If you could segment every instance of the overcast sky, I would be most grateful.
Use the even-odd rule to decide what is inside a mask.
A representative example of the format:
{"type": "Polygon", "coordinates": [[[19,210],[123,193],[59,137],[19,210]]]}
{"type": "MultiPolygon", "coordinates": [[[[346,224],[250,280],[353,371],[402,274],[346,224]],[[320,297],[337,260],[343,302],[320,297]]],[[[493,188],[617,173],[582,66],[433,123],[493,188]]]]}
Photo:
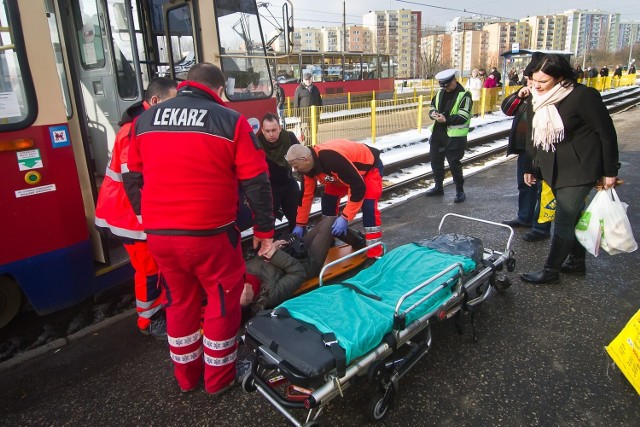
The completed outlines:
{"type": "MultiPolygon", "coordinates": [[[[558,14],[570,9],[598,9],[608,12],[621,14],[621,19],[626,20],[640,21],[640,0],[536,0],[532,1],[476,0],[346,0],[293,0],[295,24],[298,28],[336,26],[343,25],[343,4],[346,4],[346,24],[362,24],[362,16],[370,11],[406,9],[422,11],[423,25],[444,25],[446,21],[458,16],[467,16],[479,14],[517,19],[532,15],[558,14]]],[[[269,8],[275,16],[280,15],[282,0],[272,0],[269,8]]]]}

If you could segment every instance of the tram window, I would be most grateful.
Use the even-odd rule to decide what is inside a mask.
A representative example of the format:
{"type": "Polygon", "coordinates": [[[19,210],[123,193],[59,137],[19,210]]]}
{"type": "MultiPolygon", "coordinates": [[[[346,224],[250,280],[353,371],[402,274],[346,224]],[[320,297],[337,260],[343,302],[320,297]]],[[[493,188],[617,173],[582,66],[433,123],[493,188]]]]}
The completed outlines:
{"type": "Polygon", "coordinates": [[[0,0],[0,131],[7,131],[21,129],[29,125],[35,120],[36,104],[33,85],[27,64],[22,35],[16,3],[5,0],[0,0]]]}
{"type": "Polygon", "coordinates": [[[324,54],[324,81],[339,81],[343,80],[343,59],[342,55],[336,54],[324,54]]]}
{"type": "Polygon", "coordinates": [[[360,56],[349,56],[345,57],[344,74],[344,80],[362,80],[362,65],[360,56]]]}
{"type": "Polygon", "coordinates": [[[185,5],[168,11],[168,31],[170,38],[172,57],[172,62],[176,80],[185,80],[189,70],[195,63],[195,49],[193,39],[191,14],[188,6],[185,5]]]}
{"type": "Polygon", "coordinates": [[[322,72],[323,62],[322,55],[310,55],[303,54],[301,57],[301,69],[300,74],[303,75],[306,73],[312,74],[312,78],[314,82],[318,82],[322,81],[322,72]]]}
{"type": "Polygon", "coordinates": [[[56,67],[61,87],[66,114],[68,119],[72,117],[72,112],[68,79],[64,63],[62,52],[62,47],[60,41],[60,35],[57,16],[52,0],[46,0],[46,7],[51,40],[54,52],[56,63],[56,67]]]}
{"type": "Polygon", "coordinates": [[[105,56],[102,35],[98,14],[98,7],[97,0],[79,0],[72,3],[73,12],[77,30],[77,37],[79,46],[81,62],[84,69],[97,69],[105,67],[105,56]]]}
{"type": "Polygon", "coordinates": [[[135,66],[133,53],[135,48],[131,37],[131,30],[127,11],[124,0],[108,0],[108,11],[112,43],[112,49],[115,61],[116,75],[119,95],[123,99],[136,99],[139,95],[138,81],[135,66]]]}
{"type": "Polygon", "coordinates": [[[270,97],[272,93],[272,86],[270,73],[265,51],[264,44],[256,3],[252,1],[242,1],[214,0],[216,10],[218,34],[220,42],[220,49],[222,70],[227,78],[227,87],[225,92],[229,100],[234,101],[270,97]]]}
{"type": "Polygon", "coordinates": [[[363,64],[365,69],[364,72],[364,79],[376,79],[380,78],[381,71],[379,62],[377,56],[373,55],[363,55],[363,64]]]}

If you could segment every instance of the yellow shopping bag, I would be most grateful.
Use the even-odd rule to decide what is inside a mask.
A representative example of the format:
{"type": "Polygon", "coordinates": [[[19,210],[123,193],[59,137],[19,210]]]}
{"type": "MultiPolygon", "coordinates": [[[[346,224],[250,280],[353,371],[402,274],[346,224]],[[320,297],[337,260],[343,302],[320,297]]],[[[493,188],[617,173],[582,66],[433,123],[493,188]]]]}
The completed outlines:
{"type": "Polygon", "coordinates": [[[540,198],[540,211],[538,221],[540,223],[544,223],[553,221],[555,217],[556,204],[556,200],[550,186],[543,179],[542,184],[542,192],[540,198]]]}
{"type": "Polygon", "coordinates": [[[635,389],[640,395],[640,309],[630,320],[614,340],[605,348],[607,352],[635,389]]]}

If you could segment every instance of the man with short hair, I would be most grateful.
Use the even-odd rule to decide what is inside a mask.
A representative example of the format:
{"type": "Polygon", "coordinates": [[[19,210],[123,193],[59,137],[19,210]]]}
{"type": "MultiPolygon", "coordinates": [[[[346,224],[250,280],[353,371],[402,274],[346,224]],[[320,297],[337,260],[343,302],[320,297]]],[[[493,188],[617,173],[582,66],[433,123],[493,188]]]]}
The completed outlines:
{"type": "Polygon", "coordinates": [[[128,169],[127,161],[133,121],[146,110],[153,106],[176,96],[176,82],[168,78],[159,77],[151,80],[145,92],[144,100],[133,105],[126,110],[119,123],[120,129],[116,136],[109,163],[98,197],[96,208],[95,225],[102,235],[113,236],[121,240],[129,256],[134,272],[134,292],[136,300],[137,326],[142,333],[157,339],[166,339],[166,322],[163,307],[164,294],[158,279],[158,268],[148,249],[147,237],[143,230],[143,226],[134,212],[123,185],[123,175],[128,169]]]}
{"type": "Polygon", "coordinates": [[[471,114],[473,102],[470,93],[456,81],[456,69],[448,69],[435,74],[435,78],[439,83],[440,89],[432,100],[429,115],[434,121],[431,127],[430,148],[430,160],[434,176],[435,186],[424,194],[428,197],[444,195],[443,183],[445,175],[444,160],[447,159],[456,188],[455,203],[463,202],[466,198],[463,187],[464,181],[461,160],[464,155],[471,118],[471,114]]]}
{"type": "Polygon", "coordinates": [[[267,113],[262,120],[261,132],[257,138],[266,154],[267,163],[269,167],[269,176],[272,190],[274,214],[286,217],[289,225],[289,231],[292,231],[296,224],[297,209],[300,197],[300,188],[298,182],[293,176],[292,169],[284,157],[292,145],[300,143],[292,132],[282,129],[277,116],[272,113],[267,113]]]}
{"type": "Polygon", "coordinates": [[[167,292],[167,330],[170,353],[179,387],[184,392],[195,390],[204,375],[204,387],[208,393],[219,394],[236,383],[237,334],[241,318],[240,301],[245,273],[239,230],[235,224],[238,200],[238,183],[249,200],[254,216],[253,244],[261,256],[271,248],[274,229],[271,189],[265,156],[247,120],[240,114],[225,107],[220,97],[225,88],[225,77],[219,67],[209,63],[202,63],[192,66],[187,75],[187,80],[179,84],[177,97],[149,109],[136,120],[129,156],[129,172],[125,177],[136,215],[142,214],[150,250],[158,264],[167,292]],[[204,324],[201,328],[201,305],[203,288],[207,296],[204,324]]]}
{"type": "MultiPolygon", "coordinates": [[[[298,144],[291,147],[287,153],[286,159],[294,170],[304,175],[303,184],[303,196],[298,210],[296,224],[292,233],[302,237],[307,224],[318,181],[324,183],[324,192],[321,199],[321,207],[323,216],[338,216],[332,227],[332,235],[357,248],[361,238],[348,228],[348,222],[353,220],[358,212],[362,209],[362,213],[366,244],[368,246],[380,241],[382,236],[381,221],[378,203],[382,193],[383,166],[379,150],[362,143],[345,140],[332,140],[311,148],[298,144]],[[340,199],[345,196],[349,196],[346,205],[340,214],[339,207],[340,199]]],[[[378,246],[367,251],[368,258],[376,258],[382,255],[382,247],[378,246]]]]}
{"type": "MultiPolygon", "coordinates": [[[[316,124],[319,124],[320,112],[320,107],[324,104],[318,88],[313,84],[312,75],[311,73],[305,73],[301,83],[296,90],[294,94],[294,106],[296,109],[309,108],[316,105],[316,111],[315,116],[316,124]]],[[[303,116],[306,116],[306,121],[303,117],[303,127],[307,126],[304,132],[308,136],[311,129],[311,111],[306,112],[301,112],[303,116]]]]}

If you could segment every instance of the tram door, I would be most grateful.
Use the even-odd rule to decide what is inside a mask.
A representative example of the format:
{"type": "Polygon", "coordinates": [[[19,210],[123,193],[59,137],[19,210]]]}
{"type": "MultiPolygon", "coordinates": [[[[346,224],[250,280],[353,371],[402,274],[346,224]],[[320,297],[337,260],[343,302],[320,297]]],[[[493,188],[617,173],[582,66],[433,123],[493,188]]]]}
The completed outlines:
{"type": "Polygon", "coordinates": [[[60,0],[59,5],[65,39],[65,44],[72,80],[77,116],[70,120],[77,121],[83,141],[87,171],[80,171],[86,215],[89,229],[92,234],[93,247],[96,260],[100,262],[115,263],[125,258],[120,245],[110,241],[103,241],[93,227],[95,201],[105,173],[116,134],[119,128],[118,123],[124,111],[133,104],[140,101],[143,95],[141,75],[133,23],[131,0],[60,0]]]}

